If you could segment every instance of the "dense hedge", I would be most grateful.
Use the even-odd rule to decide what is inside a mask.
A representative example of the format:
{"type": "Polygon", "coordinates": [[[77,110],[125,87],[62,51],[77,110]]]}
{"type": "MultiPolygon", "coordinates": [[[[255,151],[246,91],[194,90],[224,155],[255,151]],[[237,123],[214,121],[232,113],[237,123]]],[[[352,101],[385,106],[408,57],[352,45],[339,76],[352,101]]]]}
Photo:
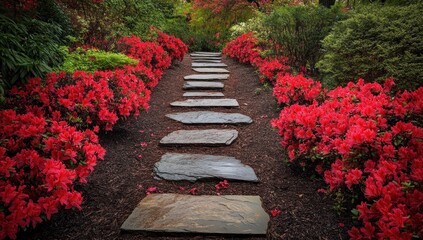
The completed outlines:
{"type": "Polygon", "coordinates": [[[393,7],[370,6],[355,13],[348,19],[338,24],[334,29],[323,41],[324,57],[317,65],[323,74],[323,84],[330,87],[341,85],[346,85],[347,82],[361,77],[369,80],[371,79],[380,83],[388,77],[394,77],[397,83],[397,87],[401,89],[415,89],[423,84],[423,14],[423,3],[401,7],[397,6],[393,7]]]}
{"type": "Polygon", "coordinates": [[[330,9],[319,6],[302,6],[290,7],[276,7],[273,12],[264,18],[264,25],[271,40],[275,45],[279,45],[278,53],[288,57],[290,65],[298,69],[302,66],[314,71],[315,66],[321,55],[321,40],[328,34],[335,23],[339,20],[345,18],[345,15],[337,8],[330,9]]]}

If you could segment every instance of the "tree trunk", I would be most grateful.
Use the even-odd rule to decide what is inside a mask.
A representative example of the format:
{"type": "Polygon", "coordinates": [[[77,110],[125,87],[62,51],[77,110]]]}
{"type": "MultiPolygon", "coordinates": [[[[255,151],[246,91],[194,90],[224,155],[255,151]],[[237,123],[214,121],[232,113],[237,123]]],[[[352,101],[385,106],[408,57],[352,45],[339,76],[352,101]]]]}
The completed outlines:
{"type": "Polygon", "coordinates": [[[335,4],[336,0],[319,0],[319,5],[325,6],[325,7],[329,8],[333,5],[335,4]]]}

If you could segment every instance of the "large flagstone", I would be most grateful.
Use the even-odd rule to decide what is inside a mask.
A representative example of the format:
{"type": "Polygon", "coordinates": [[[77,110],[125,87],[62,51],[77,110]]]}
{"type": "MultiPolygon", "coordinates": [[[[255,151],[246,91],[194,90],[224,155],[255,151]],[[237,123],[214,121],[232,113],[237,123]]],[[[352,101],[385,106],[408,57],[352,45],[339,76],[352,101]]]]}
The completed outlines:
{"type": "Polygon", "coordinates": [[[192,62],[192,67],[204,67],[208,68],[221,67],[226,67],[228,66],[224,63],[198,63],[194,62],[193,64],[192,62]]]}
{"type": "Polygon", "coordinates": [[[183,89],[222,89],[224,88],[224,84],[220,82],[213,82],[207,81],[209,82],[203,81],[186,81],[185,83],[184,81],[183,89]]]}
{"type": "Polygon", "coordinates": [[[142,200],[125,221],[121,227],[122,230],[139,231],[168,232],[203,233],[220,234],[266,235],[268,224],[270,219],[268,214],[263,209],[261,200],[259,196],[244,196],[234,195],[218,196],[208,195],[198,196],[175,194],[150,194],[142,200]]]}
{"type": "Polygon", "coordinates": [[[239,104],[236,99],[231,99],[226,98],[222,99],[188,99],[184,101],[177,101],[173,102],[169,105],[179,107],[239,107],[239,104]]]}
{"type": "Polygon", "coordinates": [[[175,131],[171,133],[164,137],[160,140],[160,144],[165,145],[189,145],[212,146],[224,146],[232,144],[238,136],[238,131],[233,129],[208,129],[206,130],[181,130],[175,131]]]}
{"type": "Polygon", "coordinates": [[[184,77],[184,80],[219,80],[226,80],[229,78],[229,74],[193,74],[184,77]]]}
{"type": "Polygon", "coordinates": [[[166,116],[176,121],[181,122],[185,124],[247,124],[252,122],[251,118],[245,115],[238,113],[228,113],[208,111],[194,111],[190,112],[184,112],[168,114],[166,116]]]}
{"type": "Polygon", "coordinates": [[[228,73],[230,72],[226,69],[222,68],[193,68],[194,71],[201,73],[228,73]]]}
{"type": "Polygon", "coordinates": [[[186,92],[182,95],[185,97],[224,97],[224,94],[220,92],[186,92]]]}
{"type": "Polygon", "coordinates": [[[238,180],[243,181],[258,182],[258,179],[253,169],[249,166],[242,164],[240,160],[227,156],[220,156],[197,154],[166,153],[166,154],[162,156],[160,161],[155,164],[154,171],[158,178],[167,180],[176,181],[184,180],[193,182],[202,179],[210,179],[215,178],[219,179],[238,180]]]}

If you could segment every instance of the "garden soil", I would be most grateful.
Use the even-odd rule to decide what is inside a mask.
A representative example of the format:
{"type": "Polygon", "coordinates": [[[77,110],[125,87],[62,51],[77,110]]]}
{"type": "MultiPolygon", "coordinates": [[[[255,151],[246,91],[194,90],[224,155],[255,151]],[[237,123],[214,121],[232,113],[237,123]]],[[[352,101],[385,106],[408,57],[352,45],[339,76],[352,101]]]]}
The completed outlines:
{"type": "Polygon", "coordinates": [[[94,171],[89,177],[87,184],[77,184],[75,188],[83,194],[84,200],[81,211],[75,210],[65,210],[53,216],[51,220],[42,223],[35,229],[20,234],[18,239],[40,239],[44,240],[59,239],[128,239],[251,239],[348,239],[347,230],[351,225],[351,220],[338,216],[333,209],[333,204],[330,199],[316,192],[322,185],[322,180],[307,178],[295,172],[285,165],[286,156],[280,144],[280,137],[270,124],[271,119],[278,117],[280,111],[270,88],[263,87],[259,82],[257,75],[252,67],[241,64],[223,56],[223,62],[227,64],[230,72],[230,79],[223,81],[225,85],[224,91],[225,97],[237,99],[241,107],[231,109],[213,108],[209,110],[240,113],[251,117],[254,122],[248,125],[220,125],[188,126],[165,117],[165,114],[183,111],[200,110],[170,107],[171,101],[186,100],[182,95],[183,77],[195,73],[191,68],[191,58],[187,55],[183,62],[174,64],[166,73],[152,93],[149,112],[142,112],[138,118],[131,118],[116,125],[112,132],[100,133],[100,142],[107,152],[105,160],[98,163],[94,171]],[[218,192],[223,195],[260,195],[263,201],[263,207],[270,214],[271,209],[281,210],[281,214],[270,219],[267,236],[208,235],[136,232],[124,232],[119,229],[122,224],[136,206],[146,195],[146,188],[153,186],[157,187],[159,193],[173,193],[190,194],[189,189],[196,188],[199,195],[218,195],[215,186],[220,180],[193,182],[173,182],[154,179],[153,166],[166,152],[208,154],[233,156],[254,169],[261,183],[252,183],[229,181],[229,187],[218,192]],[[229,147],[167,147],[159,146],[160,139],[173,131],[184,129],[210,129],[208,128],[235,129],[239,130],[239,138],[229,147]]]}

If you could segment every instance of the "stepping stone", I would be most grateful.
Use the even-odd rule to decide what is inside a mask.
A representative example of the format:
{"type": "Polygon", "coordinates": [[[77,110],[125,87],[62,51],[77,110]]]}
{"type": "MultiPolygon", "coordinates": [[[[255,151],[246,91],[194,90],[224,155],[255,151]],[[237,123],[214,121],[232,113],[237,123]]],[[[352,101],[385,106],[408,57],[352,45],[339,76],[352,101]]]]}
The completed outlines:
{"type": "Polygon", "coordinates": [[[255,182],[259,181],[253,169],[249,166],[242,164],[240,160],[227,156],[220,156],[196,154],[189,154],[167,153],[162,156],[160,161],[155,164],[154,171],[158,178],[173,181],[179,181],[184,180],[194,182],[201,179],[214,179],[212,178],[245,181],[255,182]]]}
{"type": "Polygon", "coordinates": [[[226,67],[228,66],[224,63],[194,63],[196,62],[192,63],[192,67],[226,67]]]}
{"type": "Polygon", "coordinates": [[[236,99],[230,99],[226,98],[224,99],[188,99],[184,101],[176,101],[171,103],[170,105],[176,107],[239,107],[239,105],[236,99]]]}
{"type": "Polygon", "coordinates": [[[194,71],[201,73],[229,73],[229,71],[223,68],[193,68],[194,71]]]}
{"type": "Polygon", "coordinates": [[[185,80],[225,80],[229,78],[229,74],[192,74],[194,75],[189,75],[184,77],[185,80]]]}
{"type": "Polygon", "coordinates": [[[224,94],[220,92],[186,92],[182,95],[185,97],[224,97],[224,94]]]}
{"type": "Polygon", "coordinates": [[[192,60],[221,60],[221,57],[210,57],[205,56],[201,57],[191,57],[192,60]]]}
{"type": "Polygon", "coordinates": [[[183,89],[222,89],[224,88],[224,84],[220,82],[212,82],[194,81],[186,81],[183,86],[183,89]]]}
{"type": "Polygon", "coordinates": [[[225,113],[221,112],[203,111],[194,111],[190,112],[186,112],[170,114],[166,114],[167,117],[185,124],[245,124],[252,123],[252,119],[245,115],[237,113],[225,113]]]}
{"type": "Polygon", "coordinates": [[[191,53],[190,56],[193,57],[221,57],[221,54],[214,54],[198,53],[191,53]]]}
{"type": "Polygon", "coordinates": [[[238,137],[238,131],[231,129],[208,129],[206,130],[181,130],[175,131],[169,134],[160,140],[160,144],[165,145],[187,145],[210,146],[226,146],[232,144],[234,140],[238,137]]]}
{"type": "Polygon", "coordinates": [[[214,60],[200,59],[193,59],[193,62],[200,62],[215,63],[221,63],[221,60],[214,60]]]}
{"type": "Polygon", "coordinates": [[[136,231],[169,232],[198,233],[221,234],[266,235],[268,224],[270,219],[268,214],[264,210],[262,206],[262,202],[259,196],[248,196],[232,195],[220,196],[208,195],[198,196],[175,194],[150,194],[141,201],[121,226],[121,230],[136,231]]]}
{"type": "Polygon", "coordinates": [[[201,51],[192,52],[195,54],[204,54],[215,55],[219,55],[219,56],[223,54],[220,52],[207,52],[201,51]]]}

